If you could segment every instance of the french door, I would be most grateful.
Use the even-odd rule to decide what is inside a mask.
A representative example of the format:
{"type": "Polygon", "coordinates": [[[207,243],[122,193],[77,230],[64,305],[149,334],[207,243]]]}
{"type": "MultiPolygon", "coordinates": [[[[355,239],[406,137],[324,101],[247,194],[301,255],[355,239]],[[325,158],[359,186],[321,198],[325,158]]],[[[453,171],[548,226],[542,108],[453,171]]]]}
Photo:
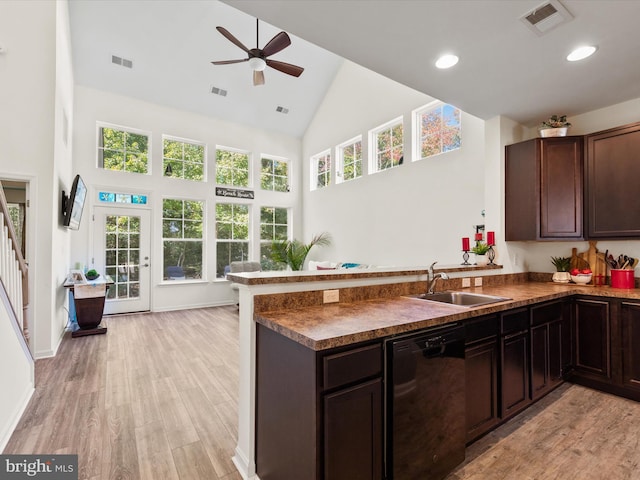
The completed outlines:
{"type": "Polygon", "coordinates": [[[104,314],[124,313],[148,311],[150,307],[150,216],[149,210],[115,207],[94,207],[94,240],[94,251],[93,260],[95,269],[99,272],[111,276],[115,283],[109,288],[104,309],[104,314]]]}

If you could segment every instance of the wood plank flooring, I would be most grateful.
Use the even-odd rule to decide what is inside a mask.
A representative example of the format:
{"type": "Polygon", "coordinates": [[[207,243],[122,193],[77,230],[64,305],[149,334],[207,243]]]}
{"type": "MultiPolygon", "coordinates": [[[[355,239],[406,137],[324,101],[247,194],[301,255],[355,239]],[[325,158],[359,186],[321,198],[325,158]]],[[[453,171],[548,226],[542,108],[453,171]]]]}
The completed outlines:
{"type": "MultiPolygon", "coordinates": [[[[165,313],[130,315],[107,318],[109,332],[105,335],[64,339],[56,357],[36,361],[36,391],[4,453],[79,453],[80,479],[99,480],[124,479],[241,480],[231,461],[237,437],[238,323],[237,308],[232,306],[165,313]]],[[[640,480],[640,404],[574,385],[565,384],[520,415],[468,447],[466,460],[446,480],[640,480]]]]}
{"type": "Polygon", "coordinates": [[[106,318],[109,330],[106,335],[72,338],[67,333],[56,357],[36,361],[36,391],[4,453],[79,453],[79,479],[102,480],[112,479],[171,480],[241,480],[231,460],[237,439],[238,318],[236,306],[174,312],[118,316],[106,318]]]}

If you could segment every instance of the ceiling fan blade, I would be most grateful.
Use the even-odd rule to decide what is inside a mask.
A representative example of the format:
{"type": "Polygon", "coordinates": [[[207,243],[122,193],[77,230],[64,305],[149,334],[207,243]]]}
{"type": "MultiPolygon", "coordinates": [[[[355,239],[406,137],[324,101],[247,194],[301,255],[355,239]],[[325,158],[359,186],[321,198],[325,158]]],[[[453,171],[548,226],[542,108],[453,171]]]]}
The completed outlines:
{"type": "Polygon", "coordinates": [[[262,50],[264,56],[267,57],[279,52],[291,44],[290,36],[289,38],[288,34],[282,31],[274,36],[266,45],[262,50]]]}
{"type": "Polygon", "coordinates": [[[245,59],[232,60],[222,61],[212,61],[211,63],[215,65],[222,65],[239,63],[246,62],[250,59],[247,58],[245,59]]]}
{"type": "Polygon", "coordinates": [[[264,76],[264,72],[262,71],[254,70],[253,73],[253,85],[255,86],[260,85],[264,85],[265,81],[264,76]]]}
{"type": "Polygon", "coordinates": [[[233,35],[227,30],[224,27],[218,26],[215,28],[226,38],[244,51],[248,53],[249,52],[248,48],[233,35]]]}
{"type": "Polygon", "coordinates": [[[273,68],[286,74],[298,77],[304,72],[304,68],[291,64],[279,61],[267,59],[266,60],[267,65],[273,68]]]}

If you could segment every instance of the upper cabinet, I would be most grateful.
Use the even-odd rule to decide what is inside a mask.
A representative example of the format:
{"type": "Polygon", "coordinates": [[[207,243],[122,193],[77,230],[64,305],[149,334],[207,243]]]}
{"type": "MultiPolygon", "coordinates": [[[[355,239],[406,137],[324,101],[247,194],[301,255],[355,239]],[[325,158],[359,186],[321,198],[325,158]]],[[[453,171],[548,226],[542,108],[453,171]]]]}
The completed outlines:
{"type": "Polygon", "coordinates": [[[583,191],[582,187],[583,165],[583,137],[571,136],[572,137],[537,138],[507,146],[505,164],[505,236],[507,241],[583,239],[583,191]]]}
{"type": "Polygon", "coordinates": [[[640,237],[640,162],[640,123],[633,124],[592,134],[586,136],[586,153],[587,162],[586,188],[587,231],[589,238],[625,238],[640,237]]]}

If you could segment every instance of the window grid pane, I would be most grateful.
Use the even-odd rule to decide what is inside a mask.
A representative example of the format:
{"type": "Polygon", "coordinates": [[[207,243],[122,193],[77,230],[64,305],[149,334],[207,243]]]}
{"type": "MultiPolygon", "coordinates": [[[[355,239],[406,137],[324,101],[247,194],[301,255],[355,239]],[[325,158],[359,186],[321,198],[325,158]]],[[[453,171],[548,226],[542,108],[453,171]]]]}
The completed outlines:
{"type": "Polygon", "coordinates": [[[139,272],[140,266],[139,233],[140,217],[134,216],[128,216],[108,215],[105,220],[105,272],[113,278],[115,284],[108,290],[107,299],[114,299],[139,298],[139,272]]]}
{"type": "Polygon", "coordinates": [[[169,177],[200,181],[204,181],[204,165],[205,149],[204,145],[197,144],[164,138],[163,143],[163,175],[169,177]]]}
{"type": "Polygon", "coordinates": [[[261,234],[260,253],[260,260],[262,271],[275,270],[285,270],[288,266],[283,263],[273,261],[271,255],[272,245],[274,241],[285,241],[289,239],[288,224],[288,213],[286,208],[276,207],[261,207],[261,219],[260,230],[261,234]]]}
{"type": "Polygon", "coordinates": [[[217,184],[241,187],[249,187],[249,154],[245,153],[218,149],[216,152],[216,180],[217,184]]]}
{"type": "Polygon", "coordinates": [[[99,136],[100,136],[98,149],[99,163],[99,167],[108,170],[121,171],[146,174],[148,173],[148,152],[149,136],[142,134],[138,134],[123,130],[106,127],[99,127],[99,136]]]}
{"type": "Polygon", "coordinates": [[[425,158],[445,152],[460,148],[461,144],[461,111],[451,105],[444,104],[419,114],[420,128],[420,150],[421,158],[425,158]]]}
{"type": "Polygon", "coordinates": [[[312,165],[314,169],[315,173],[315,186],[311,189],[319,189],[330,185],[331,179],[331,153],[326,153],[312,158],[312,165]]]}
{"type": "Polygon", "coordinates": [[[216,207],[216,276],[219,278],[224,278],[232,261],[246,261],[249,257],[249,206],[245,204],[230,204],[218,203],[216,207]]]}
{"type": "Polygon", "coordinates": [[[261,187],[263,190],[267,190],[283,192],[289,192],[288,177],[288,162],[265,158],[261,158],[261,187]]]}
{"type": "Polygon", "coordinates": [[[342,181],[348,181],[362,176],[362,144],[361,139],[355,142],[342,147],[341,146],[342,169],[342,181]]]}
{"type": "Polygon", "coordinates": [[[163,254],[164,280],[191,280],[203,278],[203,263],[204,251],[203,232],[204,202],[199,201],[172,199],[163,199],[163,254]]]}
{"type": "Polygon", "coordinates": [[[376,149],[375,155],[376,161],[376,171],[379,171],[399,166],[403,160],[403,130],[402,123],[389,126],[374,133],[376,149]]]}

